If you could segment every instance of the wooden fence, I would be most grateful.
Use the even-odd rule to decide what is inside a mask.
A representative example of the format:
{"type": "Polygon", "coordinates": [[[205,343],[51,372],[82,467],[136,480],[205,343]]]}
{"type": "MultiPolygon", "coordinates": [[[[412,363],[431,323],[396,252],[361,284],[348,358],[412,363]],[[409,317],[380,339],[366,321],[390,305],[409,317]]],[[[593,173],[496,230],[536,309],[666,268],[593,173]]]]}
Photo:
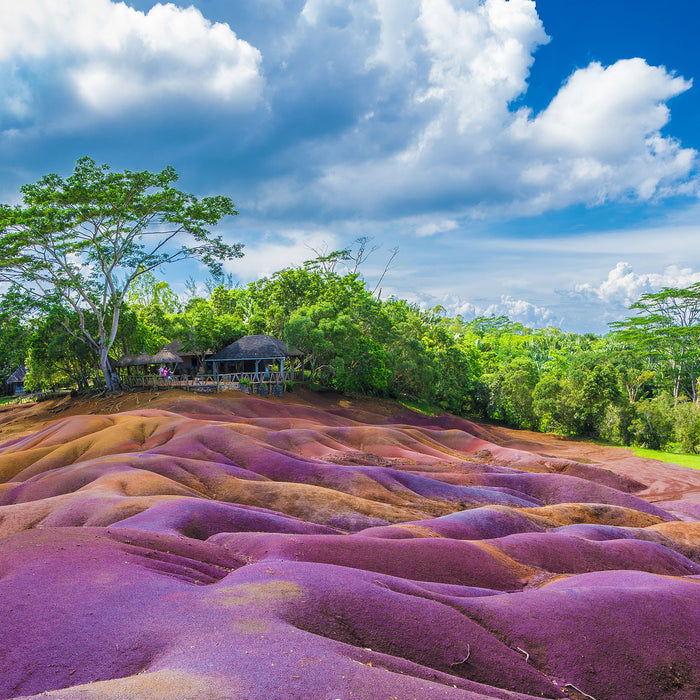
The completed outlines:
{"type": "Polygon", "coordinates": [[[123,388],[150,387],[157,389],[168,389],[175,388],[204,393],[208,392],[212,393],[229,390],[239,390],[247,393],[256,392],[266,395],[270,393],[281,395],[286,383],[295,381],[295,373],[291,371],[246,372],[211,375],[174,375],[170,377],[163,377],[159,375],[122,375],[123,388]]]}

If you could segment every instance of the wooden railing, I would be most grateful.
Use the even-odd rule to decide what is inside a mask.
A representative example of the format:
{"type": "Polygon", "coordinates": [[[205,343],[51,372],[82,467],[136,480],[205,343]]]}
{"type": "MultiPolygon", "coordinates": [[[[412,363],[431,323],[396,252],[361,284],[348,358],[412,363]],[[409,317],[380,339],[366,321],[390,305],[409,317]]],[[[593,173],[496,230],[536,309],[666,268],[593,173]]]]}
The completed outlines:
{"type": "Polygon", "coordinates": [[[244,372],[213,375],[174,375],[170,377],[163,377],[159,375],[122,375],[122,382],[125,388],[137,387],[170,388],[178,388],[190,391],[215,392],[233,389],[244,390],[256,389],[260,385],[264,385],[268,388],[294,381],[295,371],[281,371],[260,372],[244,372]]]}

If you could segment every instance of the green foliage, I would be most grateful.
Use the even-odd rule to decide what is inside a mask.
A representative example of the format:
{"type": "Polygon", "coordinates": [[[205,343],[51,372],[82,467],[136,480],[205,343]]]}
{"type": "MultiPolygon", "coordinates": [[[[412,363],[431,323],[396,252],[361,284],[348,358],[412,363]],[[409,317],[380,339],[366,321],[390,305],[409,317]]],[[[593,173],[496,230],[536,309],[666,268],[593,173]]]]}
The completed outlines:
{"type": "Polygon", "coordinates": [[[25,361],[27,353],[27,342],[31,332],[27,322],[27,314],[21,299],[11,289],[4,297],[0,297],[0,394],[6,386],[5,382],[25,361]]]}
{"type": "Polygon", "coordinates": [[[636,417],[631,423],[632,443],[646,448],[658,450],[664,448],[670,444],[674,435],[674,400],[667,394],[663,394],[657,397],[640,401],[636,406],[636,417]]]}
{"type": "Polygon", "coordinates": [[[674,429],[676,439],[681,452],[700,454],[700,404],[692,402],[681,402],[675,406],[674,429]]]}
{"type": "Polygon", "coordinates": [[[202,361],[206,354],[229,344],[246,334],[246,329],[242,320],[239,316],[231,313],[222,313],[220,305],[221,301],[220,297],[207,299],[195,298],[188,303],[185,311],[173,316],[170,320],[170,335],[181,342],[185,351],[194,352],[202,361]]]}
{"type": "Polygon", "coordinates": [[[65,330],[61,313],[52,313],[38,323],[28,339],[26,364],[28,371],[24,386],[29,390],[42,390],[75,385],[79,390],[87,389],[97,370],[96,356],[84,343],[65,330]]]}
{"type": "Polygon", "coordinates": [[[172,187],[178,176],[170,166],[159,173],[125,171],[118,174],[86,157],[78,160],[72,175],[65,179],[53,173],[21,188],[23,202],[18,206],[0,205],[0,281],[14,284],[46,314],[52,309],[64,311],[61,322],[69,333],[89,346],[97,356],[109,390],[118,385],[118,378],[110,367],[109,354],[117,336],[121,311],[131,287],[139,278],[164,265],[192,258],[200,259],[215,273],[220,273],[223,260],[241,255],[239,244],[227,244],[219,237],[211,236],[206,227],[214,225],[223,217],[237,213],[228,197],[208,197],[200,199],[172,187]]]}
{"type": "Polygon", "coordinates": [[[536,363],[531,358],[524,356],[516,356],[500,366],[489,378],[491,393],[490,411],[493,416],[504,420],[514,426],[529,429],[535,429],[538,423],[533,404],[533,393],[539,379],[536,363]]]}
{"type": "Polygon", "coordinates": [[[649,369],[657,370],[665,388],[678,400],[683,394],[697,400],[697,384],[700,373],[700,282],[685,288],[664,288],[660,292],[644,295],[629,308],[638,312],[636,316],[611,324],[622,342],[643,352],[648,359],[649,369]]]}

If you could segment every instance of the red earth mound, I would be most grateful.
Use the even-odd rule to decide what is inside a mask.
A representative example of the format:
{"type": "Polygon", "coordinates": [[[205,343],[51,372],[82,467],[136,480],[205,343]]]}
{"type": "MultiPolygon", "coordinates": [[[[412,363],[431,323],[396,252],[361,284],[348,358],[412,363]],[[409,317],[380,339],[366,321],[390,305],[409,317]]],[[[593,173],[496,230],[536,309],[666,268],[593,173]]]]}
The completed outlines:
{"type": "Polygon", "coordinates": [[[700,498],[700,472],[635,458],[626,451],[480,425],[450,416],[424,416],[392,404],[301,392],[278,399],[256,399],[237,394],[199,397],[172,391],[108,396],[90,402],[70,399],[0,412],[0,697],[85,699],[128,698],[470,699],[587,698],[614,700],[688,699],[700,697],[700,519],[694,510],[700,498]]]}

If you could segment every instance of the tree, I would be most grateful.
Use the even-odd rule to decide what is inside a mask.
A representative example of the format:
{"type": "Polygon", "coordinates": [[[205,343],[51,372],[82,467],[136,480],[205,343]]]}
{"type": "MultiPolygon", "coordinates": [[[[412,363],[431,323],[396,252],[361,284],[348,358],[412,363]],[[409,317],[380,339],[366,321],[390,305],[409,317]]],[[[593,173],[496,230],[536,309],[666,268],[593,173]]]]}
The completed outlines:
{"type": "Polygon", "coordinates": [[[532,407],[542,430],[559,429],[569,434],[582,435],[598,435],[608,408],[619,396],[618,376],[613,366],[609,364],[601,364],[595,353],[589,352],[582,352],[575,356],[563,375],[559,376],[553,371],[544,372],[534,389],[532,399],[532,407]]]}
{"type": "Polygon", "coordinates": [[[533,391],[539,380],[536,364],[529,357],[516,356],[508,362],[501,365],[496,373],[491,376],[491,383],[492,401],[497,414],[501,413],[503,418],[510,424],[516,427],[531,429],[536,427],[537,422],[533,408],[533,391]]]}
{"type": "Polygon", "coordinates": [[[164,265],[188,259],[200,259],[215,274],[221,274],[222,261],[241,256],[241,244],[228,244],[210,234],[206,227],[216,225],[224,216],[238,214],[230,198],[221,196],[198,198],[172,187],[178,178],[173,167],[167,167],[159,173],[125,171],[119,174],[85,156],[77,162],[73,175],[65,179],[55,174],[46,175],[36,183],[22,186],[23,204],[15,206],[0,205],[0,281],[14,283],[41,308],[51,307],[64,312],[61,321],[67,332],[82,340],[96,353],[108,390],[118,389],[120,382],[110,363],[109,354],[117,334],[121,309],[131,285],[141,276],[164,265]],[[87,326],[88,313],[96,325],[94,332],[87,326]]]}
{"type": "MultiPolygon", "coordinates": [[[[242,320],[239,316],[220,310],[213,299],[205,300],[198,297],[189,302],[185,310],[173,318],[173,336],[181,342],[185,351],[194,352],[203,367],[205,355],[215,349],[223,347],[237,340],[245,334],[245,328],[242,320]]],[[[216,289],[224,291],[222,286],[216,289]]]]}
{"type": "Polygon", "coordinates": [[[7,389],[6,381],[26,360],[28,339],[31,333],[27,323],[26,315],[23,311],[20,300],[11,289],[7,294],[0,298],[0,395],[7,389]]]}
{"type": "Polygon", "coordinates": [[[696,402],[698,372],[700,365],[700,282],[685,288],[664,288],[656,293],[645,294],[629,308],[640,312],[637,316],[611,324],[622,341],[643,349],[653,364],[657,364],[670,375],[671,390],[674,398],[679,399],[684,389],[696,402]]]}
{"type": "Polygon", "coordinates": [[[25,386],[31,390],[51,388],[68,384],[76,384],[79,390],[87,389],[91,379],[96,373],[95,356],[87,345],[67,332],[58,317],[51,314],[39,320],[28,340],[27,351],[27,366],[29,371],[25,386]]]}

